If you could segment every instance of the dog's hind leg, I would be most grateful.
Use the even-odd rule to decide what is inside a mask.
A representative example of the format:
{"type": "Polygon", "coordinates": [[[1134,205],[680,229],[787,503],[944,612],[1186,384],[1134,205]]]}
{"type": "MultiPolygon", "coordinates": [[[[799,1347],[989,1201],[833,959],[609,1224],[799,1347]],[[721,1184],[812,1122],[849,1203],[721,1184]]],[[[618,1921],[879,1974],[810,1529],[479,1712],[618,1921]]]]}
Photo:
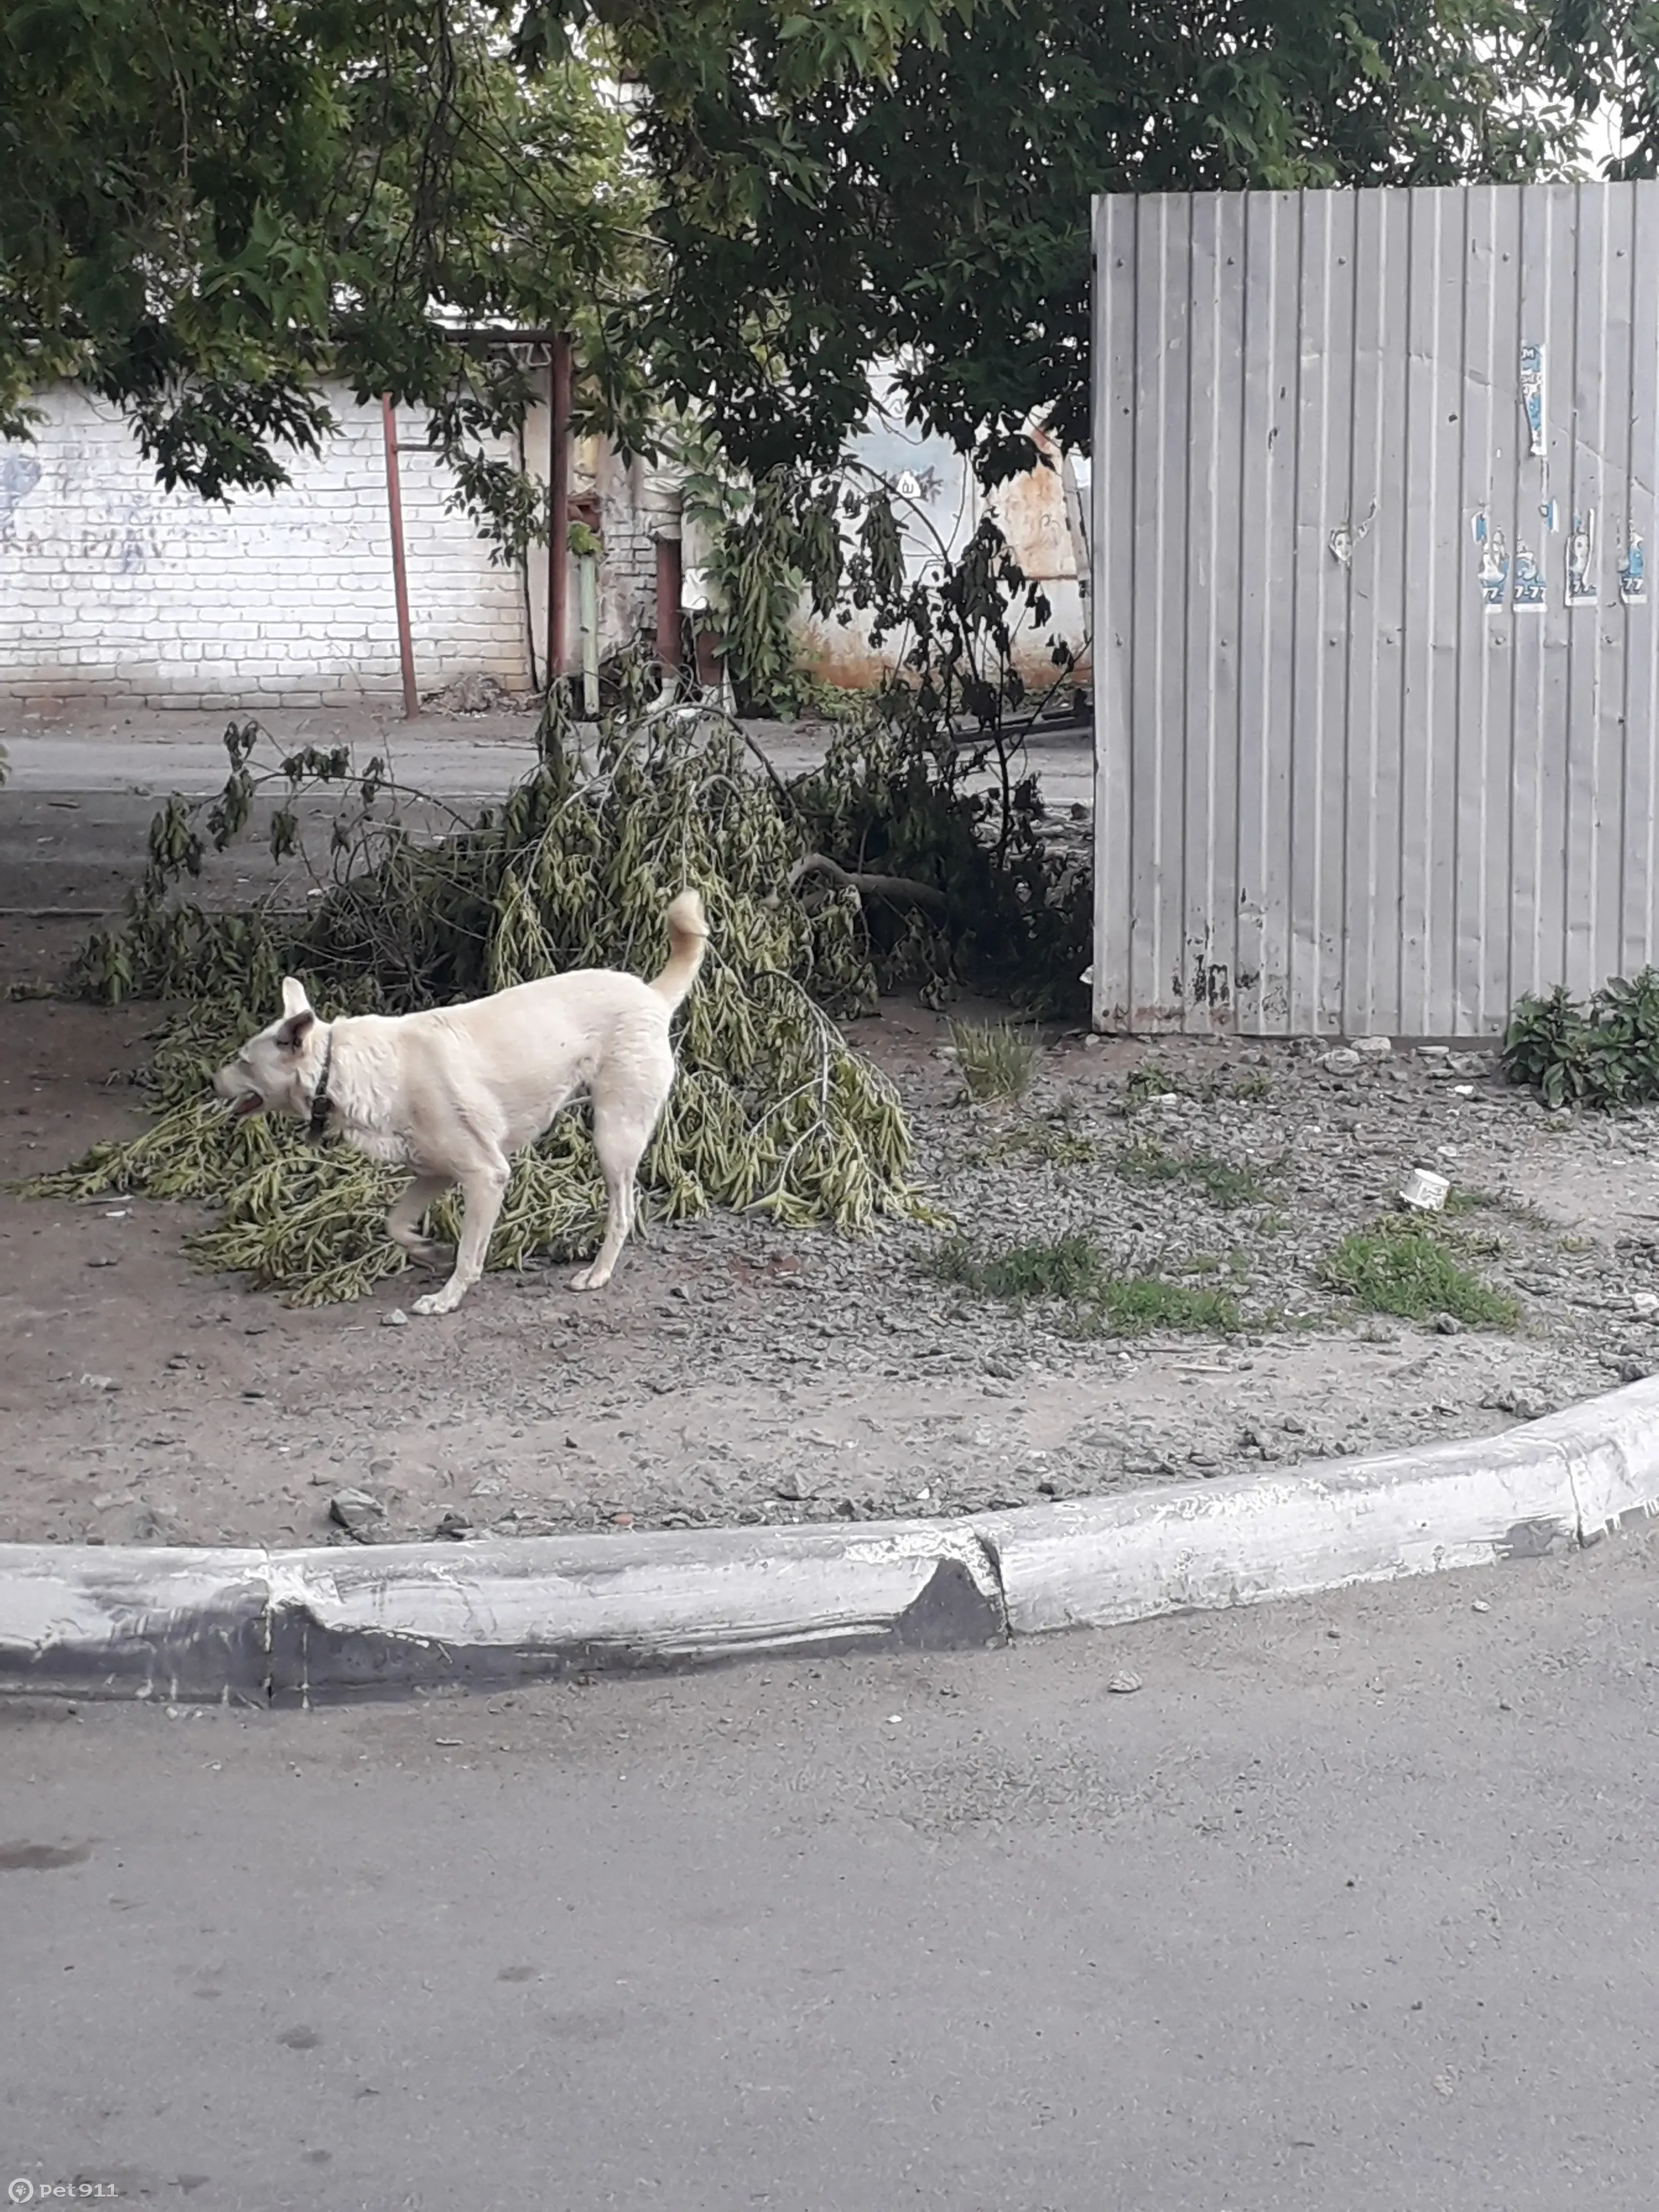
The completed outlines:
{"type": "Polygon", "coordinates": [[[595,1085],[593,1093],[593,1127],[595,1148],[605,1180],[608,1204],[605,1237],[594,1260],[572,1279],[571,1288],[580,1291],[597,1290],[607,1283],[635,1220],[637,1170],[673,1081],[673,1063],[665,1047],[662,1065],[631,1067],[628,1085],[595,1085]]]}
{"type": "Polygon", "coordinates": [[[453,1273],[441,1288],[414,1301],[413,1311],[422,1316],[443,1315],[453,1311],[483,1273],[490,1237],[501,1211],[511,1173],[507,1161],[497,1152],[493,1158],[481,1159],[459,1176],[465,1198],[465,1213],[453,1273]]]}
{"type": "Polygon", "coordinates": [[[388,1212],[386,1226],[389,1238],[417,1261],[429,1263],[441,1256],[443,1247],[420,1233],[419,1224],[428,1211],[451,1187],[450,1178],[442,1176],[418,1176],[399,1194],[388,1212]]]}

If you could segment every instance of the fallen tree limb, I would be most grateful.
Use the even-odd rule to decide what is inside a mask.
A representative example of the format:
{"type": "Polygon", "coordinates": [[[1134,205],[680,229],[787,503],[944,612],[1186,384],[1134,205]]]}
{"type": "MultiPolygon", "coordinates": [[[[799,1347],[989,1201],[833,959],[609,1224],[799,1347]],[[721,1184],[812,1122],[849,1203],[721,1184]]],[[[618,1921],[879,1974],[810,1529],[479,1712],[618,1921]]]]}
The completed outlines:
{"type": "Polygon", "coordinates": [[[880,896],[907,902],[941,913],[948,910],[946,895],[936,887],[912,879],[888,875],[848,871],[825,855],[812,853],[804,857],[792,870],[787,882],[792,891],[809,875],[823,875],[840,887],[853,889],[862,896],[880,896]]]}

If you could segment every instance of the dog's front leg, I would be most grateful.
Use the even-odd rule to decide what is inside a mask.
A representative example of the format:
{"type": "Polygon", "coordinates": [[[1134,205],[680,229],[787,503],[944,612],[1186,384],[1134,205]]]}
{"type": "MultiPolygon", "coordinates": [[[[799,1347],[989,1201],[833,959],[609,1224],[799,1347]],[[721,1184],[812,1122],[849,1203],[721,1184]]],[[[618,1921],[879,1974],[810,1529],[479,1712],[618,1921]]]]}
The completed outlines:
{"type": "Polygon", "coordinates": [[[441,1257],[442,1247],[420,1234],[419,1223],[428,1210],[450,1188],[450,1178],[442,1176],[417,1176],[395,1200],[388,1213],[386,1225],[388,1237],[416,1261],[430,1263],[441,1257]]]}
{"type": "Polygon", "coordinates": [[[511,1172],[504,1158],[473,1168],[460,1176],[465,1200],[465,1213],[453,1273],[441,1289],[415,1300],[413,1310],[422,1316],[452,1313],[482,1275],[491,1236],[500,1213],[511,1172]]]}

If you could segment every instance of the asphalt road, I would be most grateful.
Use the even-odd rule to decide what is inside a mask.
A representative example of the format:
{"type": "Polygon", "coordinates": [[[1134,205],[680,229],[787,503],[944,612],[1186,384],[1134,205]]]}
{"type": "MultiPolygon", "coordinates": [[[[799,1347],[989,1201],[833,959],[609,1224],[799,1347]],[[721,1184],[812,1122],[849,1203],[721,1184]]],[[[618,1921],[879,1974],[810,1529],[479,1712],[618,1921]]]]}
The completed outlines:
{"type": "Polygon", "coordinates": [[[125,2200],[217,2208],[712,2212],[1650,2212],[1659,2166],[1653,1851],[1659,1723],[1654,1540],[1626,1539],[1583,1557],[947,1660],[756,1666],[698,1678],[562,1686],[517,1697],[283,1716],[37,1709],[0,1716],[0,1950],[7,1976],[0,2179],[110,2185],[125,2200]],[[1145,1678],[1138,1694],[1106,1687],[1127,1667],[1145,1678]]]}

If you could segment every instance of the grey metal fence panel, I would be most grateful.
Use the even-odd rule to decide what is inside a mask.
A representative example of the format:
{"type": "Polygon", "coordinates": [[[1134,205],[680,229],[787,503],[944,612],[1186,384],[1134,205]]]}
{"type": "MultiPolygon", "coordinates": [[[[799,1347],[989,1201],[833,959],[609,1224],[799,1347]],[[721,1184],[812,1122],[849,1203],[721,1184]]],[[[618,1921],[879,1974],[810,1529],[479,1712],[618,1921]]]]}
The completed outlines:
{"type": "Polygon", "coordinates": [[[1093,561],[1097,763],[1095,1018],[1103,1029],[1473,1036],[1496,1032],[1518,995],[1564,981],[1577,991],[1659,957],[1654,489],[1659,456],[1659,183],[1105,198],[1097,202],[1093,561]]]}

